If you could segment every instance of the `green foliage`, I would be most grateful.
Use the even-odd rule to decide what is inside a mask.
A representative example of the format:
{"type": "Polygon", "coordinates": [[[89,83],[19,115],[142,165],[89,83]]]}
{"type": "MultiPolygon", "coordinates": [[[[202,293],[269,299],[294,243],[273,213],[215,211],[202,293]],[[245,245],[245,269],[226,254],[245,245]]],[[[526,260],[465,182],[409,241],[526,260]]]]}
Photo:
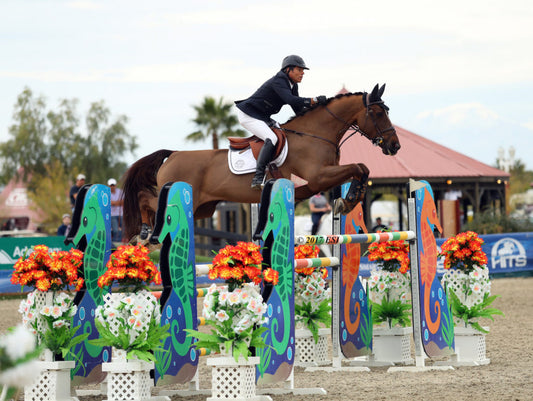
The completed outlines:
{"type": "Polygon", "coordinates": [[[488,332],[476,320],[480,318],[487,318],[494,321],[493,315],[500,315],[504,316],[503,312],[496,308],[489,307],[495,299],[499,297],[499,295],[495,295],[491,296],[486,292],[482,302],[471,307],[469,307],[461,303],[461,302],[451,288],[448,292],[448,297],[453,315],[463,320],[467,325],[470,324],[475,329],[486,334],[488,332]]]}
{"type": "Polygon", "coordinates": [[[90,333],[85,333],[77,335],[76,334],[81,326],[79,325],[75,327],[67,327],[67,325],[60,327],[52,328],[52,320],[47,316],[42,316],[47,322],[49,327],[48,330],[44,331],[42,339],[42,344],[54,354],[61,354],[64,360],[68,356],[75,356],[71,351],[75,346],[86,340],[90,333]]]}
{"type": "Polygon", "coordinates": [[[403,327],[409,326],[411,323],[410,316],[411,318],[411,304],[405,303],[398,299],[394,300],[389,300],[388,294],[383,299],[381,303],[378,303],[370,301],[372,309],[372,319],[374,323],[379,324],[384,322],[388,322],[390,328],[396,325],[403,327]]]}
{"type": "MultiPolygon", "coordinates": [[[[14,177],[20,178],[28,184],[30,195],[43,215],[51,213],[57,216],[66,212],[63,207],[68,196],[68,190],[78,172],[87,176],[87,183],[103,183],[110,177],[120,178],[127,166],[123,158],[128,152],[132,152],[137,148],[136,139],[127,132],[126,125],[128,120],[126,116],[111,117],[111,112],[102,101],[92,103],[85,119],[86,126],[84,135],[79,125],[81,120],[77,112],[78,100],[61,99],[58,106],[47,111],[46,101],[43,96],[36,97],[29,88],[25,88],[18,97],[14,106],[13,123],[9,128],[9,140],[0,143],[0,182],[6,184],[14,177]],[[62,182],[45,201],[46,188],[61,180],[62,182]]],[[[56,220],[56,227],[62,219],[56,220]]]]}
{"type": "Polygon", "coordinates": [[[302,323],[312,332],[315,343],[318,343],[319,336],[318,335],[319,323],[323,323],[326,327],[330,327],[331,323],[331,305],[329,299],[325,299],[317,306],[319,307],[314,309],[311,302],[304,302],[300,305],[295,303],[295,313],[297,321],[302,323]]]}
{"type": "Polygon", "coordinates": [[[231,136],[246,136],[245,130],[234,128],[238,123],[237,117],[230,112],[233,105],[231,102],[225,102],[222,97],[217,101],[212,97],[206,96],[201,105],[193,106],[197,114],[193,121],[199,129],[186,137],[186,140],[195,142],[210,139],[211,137],[213,149],[218,149],[219,138],[227,138],[231,136]]]}
{"type": "Polygon", "coordinates": [[[259,327],[257,328],[251,327],[237,335],[233,330],[229,331],[226,326],[232,324],[231,319],[224,322],[219,322],[212,320],[207,320],[206,323],[212,326],[211,334],[189,329],[184,330],[189,334],[186,336],[196,338],[199,340],[193,345],[197,348],[206,348],[216,352],[222,352],[221,344],[224,350],[232,350],[232,355],[236,362],[241,355],[247,360],[251,354],[250,347],[258,349],[267,347],[261,335],[268,329],[265,327],[259,327]],[[217,333],[235,333],[231,336],[222,336],[217,333]]]}
{"type": "Polygon", "coordinates": [[[466,223],[462,228],[463,231],[473,231],[481,234],[485,234],[519,232],[526,232],[533,231],[533,223],[526,220],[522,220],[510,217],[504,214],[497,214],[491,211],[481,213],[477,213],[474,217],[473,221],[466,223]]]}
{"type": "Polygon", "coordinates": [[[170,325],[160,326],[153,317],[149,322],[148,332],[146,336],[138,336],[132,343],[123,325],[118,327],[118,335],[115,336],[111,330],[109,323],[103,324],[99,319],[95,319],[95,324],[99,333],[99,338],[89,341],[90,344],[100,346],[110,346],[127,351],[127,358],[130,359],[134,357],[149,362],[151,361],[156,362],[153,352],[169,352],[163,348],[163,341],[170,335],[168,332],[170,325]]]}

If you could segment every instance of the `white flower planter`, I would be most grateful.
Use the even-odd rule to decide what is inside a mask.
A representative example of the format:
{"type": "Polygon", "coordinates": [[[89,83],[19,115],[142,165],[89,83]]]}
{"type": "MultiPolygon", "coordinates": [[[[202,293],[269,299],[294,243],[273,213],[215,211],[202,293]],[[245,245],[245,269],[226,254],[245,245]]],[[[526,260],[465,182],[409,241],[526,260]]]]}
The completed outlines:
{"type": "MultiPolygon", "coordinates": [[[[451,364],[459,366],[460,365],[472,366],[489,364],[491,360],[486,357],[486,352],[485,333],[483,333],[470,327],[459,327],[455,326],[455,354],[452,358],[451,364]]],[[[485,331],[489,329],[484,326],[485,331]]]]}
{"type": "Polygon", "coordinates": [[[415,363],[411,355],[411,345],[412,327],[396,327],[391,329],[375,328],[373,332],[373,353],[370,358],[370,361],[374,363],[385,364],[404,364],[406,365],[415,363]]]}
{"type": "Polygon", "coordinates": [[[331,363],[328,353],[328,340],[331,330],[327,328],[320,328],[318,332],[319,335],[318,342],[316,343],[310,330],[306,329],[295,329],[295,336],[296,340],[295,345],[295,360],[294,365],[297,366],[306,367],[326,365],[331,363]]]}
{"type": "Polygon", "coordinates": [[[260,357],[248,357],[247,361],[241,356],[236,363],[234,357],[222,357],[208,358],[205,363],[212,368],[212,396],[207,398],[207,401],[225,401],[229,400],[242,401],[259,401],[271,398],[268,397],[256,395],[256,387],[255,383],[256,371],[256,365],[260,362],[260,357]]]}
{"type": "Polygon", "coordinates": [[[151,392],[154,382],[150,375],[150,370],[154,368],[154,363],[140,360],[126,360],[126,351],[113,348],[112,362],[102,364],[102,371],[108,372],[107,379],[107,401],[137,401],[160,400],[171,400],[167,397],[151,397],[151,392]]]}
{"type": "Polygon", "coordinates": [[[29,401],[42,401],[46,400],[67,401],[77,401],[79,398],[71,396],[71,383],[70,376],[71,370],[75,365],[75,361],[40,361],[36,364],[41,370],[39,377],[31,386],[25,386],[24,391],[24,400],[29,401]]]}

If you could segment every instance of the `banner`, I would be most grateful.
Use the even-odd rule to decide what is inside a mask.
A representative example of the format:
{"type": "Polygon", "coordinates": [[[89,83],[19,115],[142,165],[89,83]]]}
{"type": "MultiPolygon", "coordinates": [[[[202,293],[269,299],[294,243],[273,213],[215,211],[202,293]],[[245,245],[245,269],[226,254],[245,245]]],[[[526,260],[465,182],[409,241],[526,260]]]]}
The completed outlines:
{"type": "MultiPolygon", "coordinates": [[[[32,247],[40,244],[48,246],[52,251],[67,250],[72,246],[66,246],[63,241],[66,238],[62,236],[42,236],[40,237],[12,237],[0,238],[0,293],[14,293],[22,291],[20,286],[11,284],[10,280],[13,270],[14,263],[22,256],[29,255],[32,251],[32,247]]],[[[27,292],[32,289],[26,289],[27,292]]]]}

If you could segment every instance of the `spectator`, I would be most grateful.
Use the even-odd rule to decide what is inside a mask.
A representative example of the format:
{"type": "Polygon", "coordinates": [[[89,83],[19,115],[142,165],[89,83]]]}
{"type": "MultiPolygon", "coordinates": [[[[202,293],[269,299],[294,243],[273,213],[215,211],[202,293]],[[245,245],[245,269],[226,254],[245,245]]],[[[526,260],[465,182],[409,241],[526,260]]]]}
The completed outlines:
{"type": "Polygon", "coordinates": [[[377,217],[376,220],[376,225],[372,228],[373,232],[383,231],[388,229],[388,227],[386,225],[382,224],[382,221],[380,217],[377,217]]]}
{"type": "Polygon", "coordinates": [[[322,216],[327,212],[331,211],[331,207],[328,202],[322,191],[312,197],[309,202],[309,205],[311,213],[312,227],[311,234],[314,235],[318,232],[318,230],[322,216]]]}
{"type": "Polygon", "coordinates": [[[111,231],[112,241],[117,242],[122,242],[123,223],[122,219],[123,213],[123,194],[121,189],[117,188],[117,182],[114,178],[110,178],[106,184],[110,187],[111,195],[111,231]]]}
{"type": "Polygon", "coordinates": [[[85,183],[86,178],[84,174],[79,174],[76,178],[76,183],[71,187],[70,192],[70,200],[72,211],[73,212],[74,210],[76,198],[79,190],[85,183]]]}
{"type": "Polygon", "coordinates": [[[70,214],[64,214],[62,217],[62,224],[58,227],[57,232],[57,236],[66,236],[71,226],[71,218],[70,214]]]}

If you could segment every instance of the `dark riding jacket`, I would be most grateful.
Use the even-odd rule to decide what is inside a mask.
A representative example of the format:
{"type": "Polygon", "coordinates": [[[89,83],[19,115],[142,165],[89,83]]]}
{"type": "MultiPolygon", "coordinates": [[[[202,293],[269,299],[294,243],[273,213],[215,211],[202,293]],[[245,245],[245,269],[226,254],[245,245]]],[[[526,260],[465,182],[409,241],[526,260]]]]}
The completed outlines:
{"type": "Polygon", "coordinates": [[[284,104],[289,104],[292,108],[296,115],[306,107],[311,107],[311,98],[298,97],[298,85],[294,83],[291,90],[290,80],[287,74],[281,70],[277,74],[268,80],[251,96],[244,100],[235,101],[236,106],[243,112],[251,117],[265,121],[267,123],[271,122],[270,116],[279,112],[284,104]]]}

